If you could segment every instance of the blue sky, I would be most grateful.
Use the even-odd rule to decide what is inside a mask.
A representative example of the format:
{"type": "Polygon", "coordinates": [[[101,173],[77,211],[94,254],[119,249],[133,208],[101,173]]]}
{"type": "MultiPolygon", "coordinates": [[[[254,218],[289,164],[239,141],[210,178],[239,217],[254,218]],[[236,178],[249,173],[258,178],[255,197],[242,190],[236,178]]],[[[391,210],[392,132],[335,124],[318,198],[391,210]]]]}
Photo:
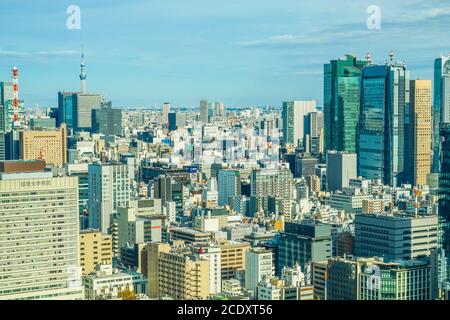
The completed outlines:
{"type": "Polygon", "coordinates": [[[57,105],[57,91],[79,89],[79,69],[81,44],[84,44],[88,68],[88,91],[103,93],[117,107],[145,106],[150,107],[169,101],[176,106],[197,106],[200,99],[221,100],[228,106],[263,105],[280,105],[282,101],[296,99],[316,99],[322,104],[322,64],[349,52],[363,58],[369,50],[375,62],[384,63],[390,50],[394,50],[399,60],[405,60],[414,78],[432,79],[434,57],[450,52],[450,2],[446,0],[367,0],[313,1],[289,0],[89,0],[0,0],[0,79],[9,80],[11,66],[16,65],[20,68],[20,93],[27,107],[38,105],[57,105]],[[381,8],[382,30],[369,30],[366,25],[368,16],[366,12],[368,5],[377,5],[381,8]],[[67,8],[71,3],[81,7],[81,30],[66,29],[67,8]]]}

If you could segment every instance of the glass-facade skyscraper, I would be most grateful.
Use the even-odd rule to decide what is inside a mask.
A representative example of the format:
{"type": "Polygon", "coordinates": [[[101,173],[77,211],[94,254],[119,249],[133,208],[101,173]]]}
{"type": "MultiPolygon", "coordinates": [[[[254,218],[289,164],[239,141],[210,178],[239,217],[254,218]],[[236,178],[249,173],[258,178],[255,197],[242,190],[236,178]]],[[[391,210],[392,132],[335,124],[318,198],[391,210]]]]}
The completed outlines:
{"type": "Polygon", "coordinates": [[[361,108],[359,134],[359,140],[358,175],[368,179],[381,179],[384,184],[395,186],[406,183],[410,172],[412,147],[408,139],[412,139],[409,134],[411,122],[409,113],[410,107],[410,89],[409,72],[404,64],[397,64],[378,66],[369,66],[363,69],[361,90],[361,108]]]}
{"type": "Polygon", "coordinates": [[[439,221],[438,244],[438,257],[439,261],[438,266],[438,287],[446,291],[450,291],[449,263],[450,241],[450,123],[443,123],[440,128],[441,142],[440,146],[441,158],[439,180],[439,221]]]}
{"type": "Polygon", "coordinates": [[[433,110],[432,114],[433,120],[433,130],[432,135],[433,147],[432,166],[431,171],[434,173],[438,173],[440,168],[440,155],[439,157],[440,149],[440,130],[441,114],[443,91],[443,78],[445,74],[450,75],[450,56],[443,56],[435,60],[434,67],[434,89],[433,110]]]}
{"type": "Polygon", "coordinates": [[[360,101],[361,73],[364,66],[367,65],[367,61],[359,60],[355,57],[351,55],[346,55],[345,57],[337,60],[333,60],[328,64],[324,64],[324,117],[325,151],[331,150],[346,151],[354,153],[357,151],[358,125],[360,109],[360,101]]]}

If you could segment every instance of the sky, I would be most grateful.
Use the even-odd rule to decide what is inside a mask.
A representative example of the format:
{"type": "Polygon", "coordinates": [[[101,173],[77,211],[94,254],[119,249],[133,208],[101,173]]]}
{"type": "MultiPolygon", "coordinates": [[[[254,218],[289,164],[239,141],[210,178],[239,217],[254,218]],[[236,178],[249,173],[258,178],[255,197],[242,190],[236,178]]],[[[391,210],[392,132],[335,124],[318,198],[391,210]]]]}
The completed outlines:
{"type": "Polygon", "coordinates": [[[391,49],[395,52],[396,59],[405,61],[413,78],[432,79],[434,58],[450,52],[450,0],[341,0],[337,1],[325,0],[133,0],[0,0],[0,81],[9,80],[11,67],[18,66],[20,71],[20,97],[25,100],[26,107],[43,106],[57,106],[57,91],[79,91],[81,48],[83,44],[86,59],[88,91],[102,94],[117,107],[160,107],[164,101],[176,107],[198,106],[201,99],[224,102],[226,106],[278,106],[286,100],[317,100],[320,107],[323,100],[323,64],[347,54],[363,58],[371,51],[373,63],[384,63],[391,49]],[[380,7],[381,29],[375,30],[367,28],[367,8],[372,5],[380,7]],[[77,5],[81,9],[80,29],[67,29],[67,7],[77,5]]]}

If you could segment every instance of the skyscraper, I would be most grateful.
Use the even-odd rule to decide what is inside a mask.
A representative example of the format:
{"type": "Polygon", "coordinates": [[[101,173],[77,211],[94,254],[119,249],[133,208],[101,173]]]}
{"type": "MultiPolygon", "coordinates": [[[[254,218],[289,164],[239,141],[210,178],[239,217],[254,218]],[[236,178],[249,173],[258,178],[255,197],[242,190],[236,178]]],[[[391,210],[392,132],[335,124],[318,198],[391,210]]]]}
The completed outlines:
{"type": "Polygon", "coordinates": [[[325,151],[330,150],[346,151],[354,153],[357,151],[358,126],[360,107],[361,70],[369,62],[358,59],[351,55],[347,55],[337,60],[333,60],[328,64],[324,64],[324,133],[325,151]]]}
{"type": "Polygon", "coordinates": [[[100,110],[102,107],[102,97],[98,94],[89,94],[69,92],[58,92],[58,126],[62,123],[66,123],[67,127],[77,131],[92,131],[93,124],[92,119],[92,114],[94,109],[100,110]]]}
{"type": "Polygon", "coordinates": [[[439,180],[439,214],[438,251],[437,251],[439,263],[438,264],[438,286],[442,291],[450,292],[450,210],[450,123],[441,123],[440,133],[441,137],[441,158],[439,180]]]}
{"type": "Polygon", "coordinates": [[[295,101],[283,102],[283,109],[282,113],[283,123],[283,141],[285,145],[297,146],[303,143],[304,135],[304,118],[308,113],[316,111],[316,100],[310,101],[295,101]]]}
{"type": "Polygon", "coordinates": [[[170,103],[167,102],[163,104],[162,119],[161,118],[162,125],[167,125],[168,123],[168,115],[170,111],[170,103]]]}
{"type": "Polygon", "coordinates": [[[205,124],[209,122],[209,105],[207,100],[201,100],[200,103],[200,121],[204,123],[205,124]]]}
{"type": "Polygon", "coordinates": [[[89,165],[88,169],[89,185],[89,198],[88,202],[89,214],[89,227],[100,230],[104,234],[110,233],[110,228],[113,221],[113,214],[117,212],[117,207],[125,207],[129,205],[130,199],[130,184],[129,169],[127,165],[115,164],[107,164],[95,163],[89,165]]]}
{"type": "Polygon", "coordinates": [[[411,109],[410,115],[411,117],[412,157],[412,175],[408,180],[412,182],[416,185],[425,185],[427,180],[427,176],[430,172],[431,166],[431,146],[430,144],[432,136],[431,103],[431,80],[412,80],[410,85],[411,95],[410,103],[411,109]]]}
{"type": "Polygon", "coordinates": [[[409,134],[410,117],[409,113],[410,91],[409,72],[404,64],[393,62],[393,54],[391,51],[391,64],[382,66],[368,66],[363,69],[362,80],[360,127],[359,130],[358,175],[368,179],[381,179],[384,184],[395,186],[408,182],[408,171],[411,164],[407,160],[411,151],[411,146],[409,134]]]}
{"type": "MultiPolygon", "coordinates": [[[[439,151],[440,149],[440,131],[439,127],[441,120],[441,111],[443,103],[445,104],[445,100],[442,99],[444,95],[443,80],[444,77],[450,77],[450,56],[442,56],[435,60],[434,67],[434,75],[433,94],[434,98],[433,103],[432,120],[433,118],[433,130],[432,139],[433,147],[432,170],[433,173],[439,173],[440,163],[439,151]]],[[[449,106],[450,102],[447,101],[446,105],[449,106]]]]}

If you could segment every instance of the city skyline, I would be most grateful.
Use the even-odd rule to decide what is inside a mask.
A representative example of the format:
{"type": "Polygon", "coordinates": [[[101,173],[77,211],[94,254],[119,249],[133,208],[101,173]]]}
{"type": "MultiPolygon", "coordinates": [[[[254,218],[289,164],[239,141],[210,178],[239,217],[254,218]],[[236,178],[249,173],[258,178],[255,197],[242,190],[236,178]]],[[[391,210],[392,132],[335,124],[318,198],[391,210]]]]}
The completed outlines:
{"type": "Polygon", "coordinates": [[[133,1],[125,5],[118,1],[108,1],[108,5],[95,4],[82,0],[76,3],[81,9],[81,30],[71,30],[66,27],[68,1],[42,1],[39,8],[32,7],[31,1],[20,2],[4,1],[0,16],[5,23],[0,46],[0,70],[3,80],[8,80],[11,67],[16,64],[21,71],[21,95],[27,107],[57,105],[57,91],[77,91],[79,87],[81,48],[83,44],[86,57],[88,92],[101,92],[118,107],[160,107],[165,100],[178,107],[196,107],[201,99],[224,101],[229,106],[281,106],[282,101],[316,99],[319,107],[323,105],[322,82],[323,63],[347,54],[354,54],[362,60],[371,51],[374,63],[384,64],[390,50],[394,50],[397,59],[406,61],[412,78],[432,79],[434,58],[450,51],[441,41],[450,28],[444,22],[450,14],[450,8],[445,1],[415,1],[406,5],[397,2],[377,1],[381,12],[381,30],[370,30],[367,26],[369,1],[361,1],[355,4],[345,1],[339,6],[329,6],[329,1],[318,1],[314,4],[285,1],[280,4],[267,1],[232,2],[220,3],[205,1],[164,3],[160,1],[133,1]],[[17,19],[26,19],[26,23],[14,24],[17,19]]]}

